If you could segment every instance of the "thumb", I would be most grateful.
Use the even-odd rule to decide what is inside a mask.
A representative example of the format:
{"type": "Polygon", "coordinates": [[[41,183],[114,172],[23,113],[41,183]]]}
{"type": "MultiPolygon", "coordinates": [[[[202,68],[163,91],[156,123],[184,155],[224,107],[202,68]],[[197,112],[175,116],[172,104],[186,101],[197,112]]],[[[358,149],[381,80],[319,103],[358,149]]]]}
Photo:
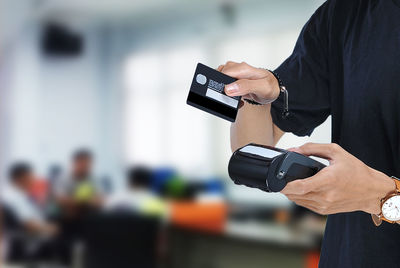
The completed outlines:
{"type": "Polygon", "coordinates": [[[263,78],[263,79],[252,80],[246,79],[241,79],[234,82],[230,84],[225,86],[225,93],[229,96],[243,96],[249,94],[254,94],[261,98],[270,99],[274,99],[275,97],[272,93],[272,89],[269,85],[267,79],[263,78]]]}
{"type": "Polygon", "coordinates": [[[307,143],[295,149],[296,152],[309,156],[314,156],[324,158],[330,160],[331,160],[340,152],[341,148],[339,145],[335,144],[325,144],[311,143],[307,143]]]}

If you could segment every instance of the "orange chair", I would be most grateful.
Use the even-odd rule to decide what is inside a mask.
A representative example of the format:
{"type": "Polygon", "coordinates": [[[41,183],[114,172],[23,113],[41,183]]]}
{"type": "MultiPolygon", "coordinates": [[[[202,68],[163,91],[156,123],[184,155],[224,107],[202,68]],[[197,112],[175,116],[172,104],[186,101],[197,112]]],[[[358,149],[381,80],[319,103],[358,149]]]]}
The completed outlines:
{"type": "Polygon", "coordinates": [[[305,267],[306,268],[318,268],[319,261],[320,257],[320,253],[316,251],[311,251],[306,254],[305,267]]]}
{"type": "Polygon", "coordinates": [[[34,180],[31,186],[30,191],[31,196],[35,199],[38,204],[43,204],[46,200],[48,192],[48,183],[46,180],[42,179],[39,178],[34,180]]]}
{"type": "Polygon", "coordinates": [[[208,203],[188,202],[175,202],[171,204],[171,220],[172,224],[178,226],[186,228],[215,233],[223,233],[225,226],[227,220],[228,208],[226,204],[221,202],[208,203]]]}

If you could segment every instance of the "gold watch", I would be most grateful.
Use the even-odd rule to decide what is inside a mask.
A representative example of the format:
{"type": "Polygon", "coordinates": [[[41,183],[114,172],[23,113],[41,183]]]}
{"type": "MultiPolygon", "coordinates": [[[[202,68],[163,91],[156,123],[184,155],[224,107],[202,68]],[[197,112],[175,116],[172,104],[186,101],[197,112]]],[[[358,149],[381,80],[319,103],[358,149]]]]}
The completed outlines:
{"type": "Polygon", "coordinates": [[[382,221],[383,220],[390,223],[395,223],[400,224],[400,180],[396,177],[392,176],[391,178],[395,181],[396,189],[381,200],[381,212],[378,214],[371,214],[373,222],[377,226],[381,225],[382,221]]]}

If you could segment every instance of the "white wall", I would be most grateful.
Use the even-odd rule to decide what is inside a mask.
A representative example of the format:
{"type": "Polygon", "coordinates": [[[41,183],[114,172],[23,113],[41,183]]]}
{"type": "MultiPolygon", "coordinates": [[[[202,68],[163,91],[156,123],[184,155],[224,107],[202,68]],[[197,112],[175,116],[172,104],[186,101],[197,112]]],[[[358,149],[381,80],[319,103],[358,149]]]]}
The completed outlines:
{"type": "Polygon", "coordinates": [[[2,65],[7,70],[9,83],[8,88],[9,96],[1,95],[8,105],[7,115],[2,117],[7,121],[6,132],[9,136],[1,140],[6,144],[7,150],[3,152],[5,166],[16,160],[30,160],[41,174],[45,174],[48,165],[54,163],[67,165],[72,151],[80,147],[93,149],[96,155],[97,173],[101,174],[116,175],[121,168],[120,135],[121,108],[118,104],[121,100],[121,88],[112,73],[118,73],[119,57],[114,57],[110,62],[108,50],[112,50],[114,36],[105,36],[100,27],[90,27],[82,29],[85,39],[84,53],[80,57],[65,59],[48,58],[42,55],[39,45],[40,32],[38,26],[34,24],[25,28],[9,53],[9,62],[2,65]]]}
{"type": "MultiPolygon", "coordinates": [[[[124,114],[129,95],[123,83],[124,64],[129,55],[139,55],[148,52],[154,56],[162,55],[163,68],[182,75],[182,83],[171,82],[167,85],[172,91],[169,103],[161,100],[165,108],[172,108],[159,116],[176,115],[174,124],[163,124],[168,131],[161,130],[157,135],[162,135],[166,132],[167,142],[172,140],[179,145],[180,141],[171,129],[182,127],[180,132],[189,134],[194,131],[202,138],[204,134],[215,138],[201,141],[208,148],[208,153],[199,155],[205,161],[196,163],[205,171],[226,175],[226,164],[229,157],[229,124],[219,119],[200,115],[201,111],[189,110],[184,101],[192,66],[199,60],[214,67],[227,60],[246,61],[256,66],[274,68],[290,54],[297,36],[302,26],[320,4],[320,0],[300,1],[256,1],[238,2],[236,26],[229,24],[214,5],[175,14],[149,14],[118,23],[94,22],[82,25],[81,30],[86,39],[85,51],[82,57],[68,60],[58,60],[43,58],[38,47],[39,41],[38,19],[23,22],[22,32],[14,35],[6,51],[0,49],[0,80],[0,129],[0,168],[4,168],[7,164],[16,159],[30,159],[43,175],[48,165],[54,162],[66,164],[73,149],[82,146],[93,148],[97,156],[97,173],[118,175],[122,169],[130,150],[138,150],[141,140],[131,142],[134,146],[127,146],[136,133],[149,131],[146,125],[132,125],[132,136],[128,131],[130,113],[124,114]],[[179,123],[182,118],[188,119],[193,114],[207,126],[207,130],[197,131],[179,123]],[[175,53],[182,54],[189,65],[181,65],[180,61],[173,61],[175,53]],[[200,47],[202,51],[198,54],[189,54],[200,47]]],[[[316,131],[311,139],[285,136],[279,145],[284,148],[301,144],[308,140],[330,142],[330,126],[329,121],[316,131]]],[[[172,154],[166,153],[164,158],[173,155],[180,157],[198,153],[189,146],[172,145],[172,149],[179,150],[172,154]]],[[[239,189],[238,196],[258,197],[257,192],[239,189]]],[[[136,111],[136,116],[146,118],[145,105],[136,111]]],[[[168,146],[164,146],[164,152],[170,150],[168,146]]],[[[154,81],[160,78],[151,76],[154,81]]],[[[185,158],[186,163],[192,159],[185,158]]]]}

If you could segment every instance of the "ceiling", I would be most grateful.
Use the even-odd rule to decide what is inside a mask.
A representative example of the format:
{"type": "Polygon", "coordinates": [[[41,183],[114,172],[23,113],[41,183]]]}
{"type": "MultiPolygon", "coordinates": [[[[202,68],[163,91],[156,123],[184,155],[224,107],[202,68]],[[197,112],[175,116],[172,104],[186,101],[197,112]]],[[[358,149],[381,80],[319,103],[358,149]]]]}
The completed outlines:
{"type": "Polygon", "coordinates": [[[314,8],[315,4],[323,2],[323,0],[284,0],[277,1],[271,0],[161,0],[0,0],[0,46],[3,46],[5,42],[12,39],[20,33],[22,28],[28,24],[42,20],[59,20],[69,23],[84,23],[100,21],[117,21],[119,22],[129,20],[130,22],[151,23],[158,21],[162,22],[165,17],[172,18],[182,16],[191,18],[191,14],[206,14],[205,19],[207,19],[207,14],[224,6],[234,5],[239,8],[243,8],[260,5],[270,7],[270,9],[279,8],[297,9],[309,6],[314,8]]]}

